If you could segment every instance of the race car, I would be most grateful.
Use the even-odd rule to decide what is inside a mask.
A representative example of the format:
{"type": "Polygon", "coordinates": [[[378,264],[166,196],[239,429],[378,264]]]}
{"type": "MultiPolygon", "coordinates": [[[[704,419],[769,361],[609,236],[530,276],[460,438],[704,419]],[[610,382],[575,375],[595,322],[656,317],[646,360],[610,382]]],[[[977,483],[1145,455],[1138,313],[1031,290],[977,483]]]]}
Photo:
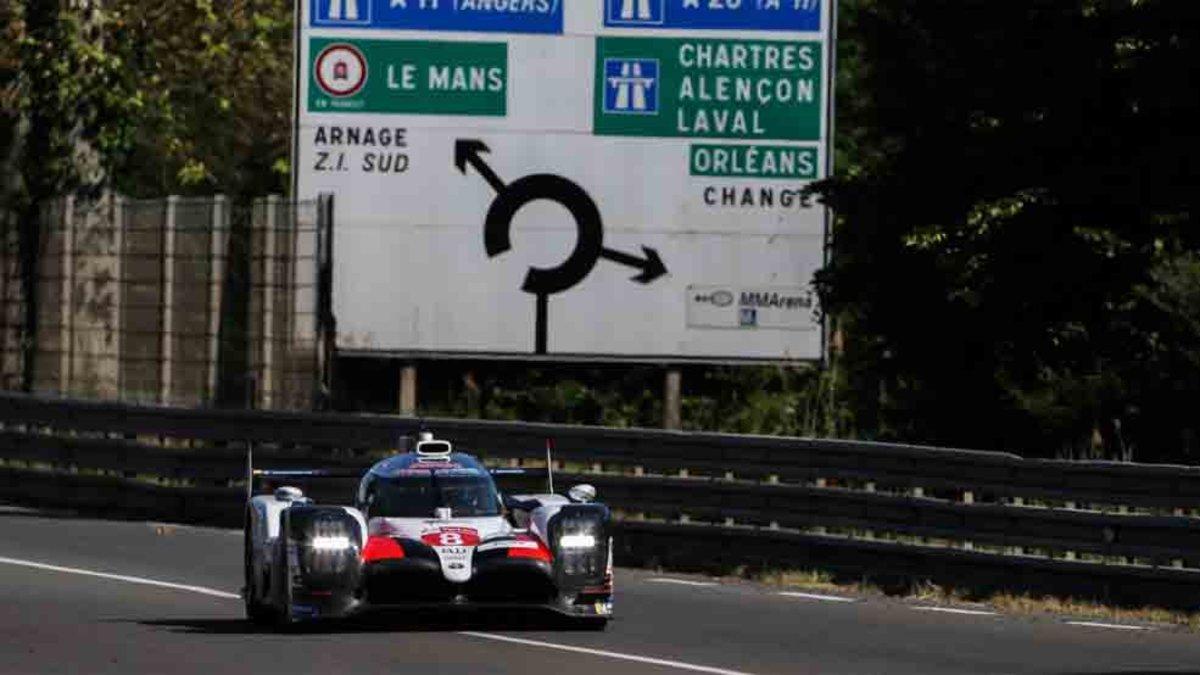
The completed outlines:
{"type": "Polygon", "coordinates": [[[252,494],[258,480],[330,478],[345,474],[318,470],[274,471],[256,470],[248,457],[249,488],[244,530],[245,582],[243,593],[247,617],[254,622],[286,624],[357,615],[371,611],[451,607],[549,609],[587,628],[602,629],[613,614],[613,567],[609,509],[594,502],[595,489],[588,485],[573,486],[567,495],[545,494],[501,497],[492,474],[517,473],[522,470],[489,470],[477,458],[455,451],[450,443],[423,432],[413,451],[395,455],[373,465],[360,480],[354,507],[317,505],[297,487],[281,486],[267,494],[252,494]]]}

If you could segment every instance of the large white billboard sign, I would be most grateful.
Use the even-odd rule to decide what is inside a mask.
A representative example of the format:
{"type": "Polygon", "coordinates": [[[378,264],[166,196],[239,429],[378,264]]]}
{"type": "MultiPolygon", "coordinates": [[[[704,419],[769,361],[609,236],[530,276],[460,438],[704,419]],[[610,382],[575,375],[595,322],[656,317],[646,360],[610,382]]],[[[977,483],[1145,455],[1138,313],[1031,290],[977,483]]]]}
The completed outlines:
{"type": "Polygon", "coordinates": [[[300,0],[295,190],[299,199],[335,194],[333,301],[341,350],[392,354],[589,356],[636,360],[820,359],[824,340],[810,280],[822,264],[826,213],[802,188],[827,174],[831,0],[300,0]]]}

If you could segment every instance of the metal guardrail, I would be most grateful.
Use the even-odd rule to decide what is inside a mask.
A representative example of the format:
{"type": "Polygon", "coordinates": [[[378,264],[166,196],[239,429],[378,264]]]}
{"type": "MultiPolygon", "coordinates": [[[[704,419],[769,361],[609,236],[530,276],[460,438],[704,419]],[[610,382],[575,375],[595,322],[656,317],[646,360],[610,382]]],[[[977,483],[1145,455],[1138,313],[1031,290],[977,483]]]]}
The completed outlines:
{"type": "Polygon", "coordinates": [[[395,445],[398,437],[426,427],[496,464],[544,463],[544,439],[554,438],[560,479],[593,482],[621,521],[626,559],[689,566],[752,564],[781,567],[831,567],[872,575],[892,573],[1003,586],[1079,588],[1079,593],[1166,604],[1200,604],[1200,518],[1200,468],[1028,460],[1013,455],[890,444],[458,420],[162,408],[39,398],[0,392],[0,498],[36,505],[96,509],[164,519],[233,524],[240,520],[245,443],[255,443],[256,462],[264,466],[329,465],[364,468],[395,445]]]}

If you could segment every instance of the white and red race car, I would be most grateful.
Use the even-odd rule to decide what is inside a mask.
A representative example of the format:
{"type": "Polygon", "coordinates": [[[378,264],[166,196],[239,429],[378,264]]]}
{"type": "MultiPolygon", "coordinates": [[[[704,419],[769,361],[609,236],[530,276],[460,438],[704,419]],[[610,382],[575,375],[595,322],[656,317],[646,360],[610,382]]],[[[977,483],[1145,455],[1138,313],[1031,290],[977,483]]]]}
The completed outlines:
{"type": "MultiPolygon", "coordinates": [[[[372,466],[361,479],[355,506],[317,506],[295,486],[248,498],[245,523],[245,585],[243,591],[247,615],[253,621],[286,624],[317,619],[345,617],[377,609],[395,610],[441,607],[548,608],[589,627],[602,629],[612,615],[613,573],[609,509],[593,502],[595,490],[586,484],[573,487],[567,496],[551,494],[501,497],[490,470],[472,456],[454,451],[450,443],[423,433],[413,452],[395,455],[372,466]]],[[[251,479],[321,478],[335,474],[321,471],[257,471],[250,469],[251,479]]]]}

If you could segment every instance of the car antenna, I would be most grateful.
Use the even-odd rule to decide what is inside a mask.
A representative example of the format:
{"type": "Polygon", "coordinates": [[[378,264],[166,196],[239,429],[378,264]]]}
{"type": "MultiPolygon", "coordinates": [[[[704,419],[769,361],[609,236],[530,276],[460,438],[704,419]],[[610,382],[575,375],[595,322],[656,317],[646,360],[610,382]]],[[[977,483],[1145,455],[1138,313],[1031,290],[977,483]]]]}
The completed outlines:
{"type": "Polygon", "coordinates": [[[410,452],[415,452],[417,446],[425,437],[429,432],[423,415],[418,415],[417,420],[418,424],[416,434],[411,437],[405,437],[406,445],[405,451],[410,452]]]}
{"type": "Polygon", "coordinates": [[[546,440],[546,451],[547,471],[548,489],[550,494],[554,494],[553,472],[554,464],[553,466],[552,452],[554,448],[554,439],[548,437],[546,440]]]}
{"type": "Polygon", "coordinates": [[[246,499],[248,503],[254,496],[254,479],[253,456],[253,440],[246,439],[246,474],[247,478],[246,491],[246,499]]]}

